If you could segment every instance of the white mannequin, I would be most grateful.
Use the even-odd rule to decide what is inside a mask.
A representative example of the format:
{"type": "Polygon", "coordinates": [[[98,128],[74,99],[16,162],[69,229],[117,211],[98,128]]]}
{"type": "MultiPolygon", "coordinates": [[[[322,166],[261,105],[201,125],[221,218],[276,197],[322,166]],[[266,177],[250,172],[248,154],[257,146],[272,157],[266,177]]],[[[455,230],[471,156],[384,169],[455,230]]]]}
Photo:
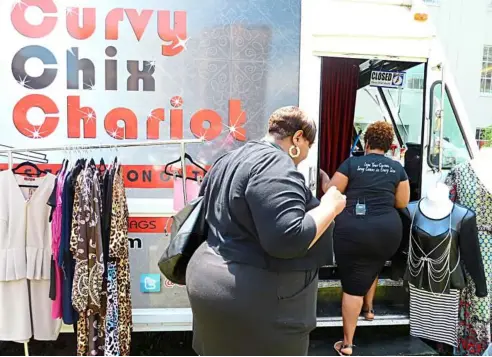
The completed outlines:
{"type": "Polygon", "coordinates": [[[438,182],[435,188],[430,189],[425,198],[423,198],[419,205],[419,209],[424,215],[432,219],[441,219],[449,215],[454,205],[449,196],[450,192],[449,188],[444,183],[438,182]]]}
{"type": "Polygon", "coordinates": [[[492,146],[487,148],[482,148],[476,158],[471,161],[471,165],[473,169],[480,181],[485,187],[489,193],[492,193],[492,146]]]}

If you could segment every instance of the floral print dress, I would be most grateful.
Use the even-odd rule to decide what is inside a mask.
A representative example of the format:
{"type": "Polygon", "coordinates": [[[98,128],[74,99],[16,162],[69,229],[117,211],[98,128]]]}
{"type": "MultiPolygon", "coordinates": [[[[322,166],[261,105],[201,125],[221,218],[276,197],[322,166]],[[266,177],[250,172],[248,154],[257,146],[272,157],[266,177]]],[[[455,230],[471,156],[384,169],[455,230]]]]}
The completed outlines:
{"type": "Polygon", "coordinates": [[[467,272],[467,286],[462,290],[460,299],[459,312],[458,339],[458,346],[454,351],[454,355],[483,355],[491,341],[492,303],[491,299],[492,289],[492,195],[480,181],[470,163],[466,163],[457,166],[450,172],[445,183],[452,187],[451,194],[453,201],[470,209],[476,213],[478,234],[489,295],[483,298],[475,297],[475,285],[467,272]]]}

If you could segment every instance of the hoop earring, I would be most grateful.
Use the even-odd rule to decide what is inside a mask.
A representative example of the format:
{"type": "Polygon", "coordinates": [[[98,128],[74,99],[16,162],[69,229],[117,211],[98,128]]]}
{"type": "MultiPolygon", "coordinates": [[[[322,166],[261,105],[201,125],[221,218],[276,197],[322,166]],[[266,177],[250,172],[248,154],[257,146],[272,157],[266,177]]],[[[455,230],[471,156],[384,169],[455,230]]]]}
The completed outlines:
{"type": "Polygon", "coordinates": [[[289,149],[289,154],[292,158],[296,158],[300,156],[300,150],[298,146],[292,145],[289,149]],[[295,149],[295,154],[294,152],[295,149]]]}

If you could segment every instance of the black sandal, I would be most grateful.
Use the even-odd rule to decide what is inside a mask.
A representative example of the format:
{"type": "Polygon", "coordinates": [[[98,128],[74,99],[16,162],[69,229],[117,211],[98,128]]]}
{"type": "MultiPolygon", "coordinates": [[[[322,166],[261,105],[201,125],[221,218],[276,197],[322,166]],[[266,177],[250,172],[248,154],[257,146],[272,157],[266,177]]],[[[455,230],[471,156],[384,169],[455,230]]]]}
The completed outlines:
{"type": "Polygon", "coordinates": [[[363,310],[361,311],[361,315],[363,316],[366,321],[374,321],[375,317],[375,316],[372,318],[368,318],[368,314],[376,315],[375,314],[374,309],[369,309],[371,310],[363,310]]]}
{"type": "Polygon", "coordinates": [[[352,349],[357,346],[353,345],[346,345],[342,342],[344,341],[339,341],[334,344],[334,348],[337,353],[341,356],[352,356],[352,354],[347,354],[342,352],[343,349],[351,348],[352,349]],[[339,347],[336,346],[338,345],[339,347]]]}

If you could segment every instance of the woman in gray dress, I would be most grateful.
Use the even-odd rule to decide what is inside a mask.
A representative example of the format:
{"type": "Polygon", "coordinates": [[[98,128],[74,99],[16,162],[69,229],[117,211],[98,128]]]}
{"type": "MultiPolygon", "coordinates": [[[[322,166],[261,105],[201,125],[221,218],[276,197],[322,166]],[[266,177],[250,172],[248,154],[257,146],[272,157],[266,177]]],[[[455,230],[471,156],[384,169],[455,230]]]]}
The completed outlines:
{"type": "Polygon", "coordinates": [[[318,269],[330,261],[331,243],[331,223],[345,206],[345,197],[334,187],[318,201],[306,186],[303,175],[297,171],[297,165],[306,158],[316,135],[316,125],[303,111],[296,107],[285,107],[277,110],[270,116],[267,136],[262,140],[249,142],[242,147],[226,154],[216,161],[202,184],[209,234],[207,241],[193,254],[187,269],[186,284],[193,314],[193,346],[198,355],[307,355],[310,332],[316,327],[316,306],[318,269]]]}

